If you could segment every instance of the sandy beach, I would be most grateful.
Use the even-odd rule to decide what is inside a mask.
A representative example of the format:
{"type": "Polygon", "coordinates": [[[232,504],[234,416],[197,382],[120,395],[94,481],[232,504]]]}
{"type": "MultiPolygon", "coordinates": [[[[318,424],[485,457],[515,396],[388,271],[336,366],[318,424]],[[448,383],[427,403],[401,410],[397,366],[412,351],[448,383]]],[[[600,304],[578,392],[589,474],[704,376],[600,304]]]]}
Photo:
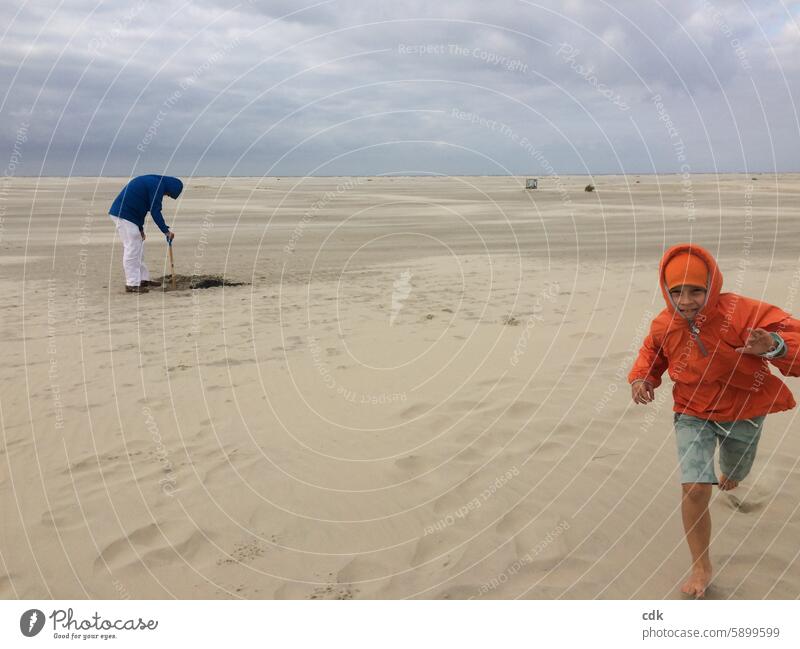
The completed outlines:
{"type": "MultiPolygon", "coordinates": [[[[164,217],[173,230],[176,273],[221,276],[243,285],[127,295],[109,206],[127,178],[4,178],[0,230],[0,356],[0,598],[379,598],[674,599],[690,565],[680,517],[680,490],[668,377],[649,407],[633,405],[626,376],[650,321],[665,305],[655,278],[663,249],[682,240],[698,243],[716,255],[725,277],[724,288],[800,313],[800,174],[541,177],[538,190],[525,191],[523,177],[187,178],[179,201],[164,200],[164,217]]],[[[800,598],[800,442],[796,410],[769,416],[752,473],[737,490],[712,496],[713,598],[800,598]]],[[[168,275],[167,245],[148,217],[145,258],[153,276],[168,275]]],[[[800,380],[785,379],[798,397],[800,380]]]]}

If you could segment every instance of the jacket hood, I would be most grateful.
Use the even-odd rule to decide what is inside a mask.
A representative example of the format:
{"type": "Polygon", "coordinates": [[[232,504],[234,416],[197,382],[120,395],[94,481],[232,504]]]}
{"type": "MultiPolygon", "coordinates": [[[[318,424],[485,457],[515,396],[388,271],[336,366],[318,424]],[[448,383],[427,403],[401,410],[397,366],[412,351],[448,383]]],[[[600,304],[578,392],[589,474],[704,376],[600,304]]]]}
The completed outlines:
{"type": "Polygon", "coordinates": [[[702,259],[708,268],[708,275],[706,287],[707,293],[705,304],[695,316],[695,320],[703,321],[716,313],[723,282],[723,277],[714,257],[704,248],[697,244],[676,244],[665,251],[659,266],[659,284],[669,312],[673,314],[688,320],[678,309],[671,297],[665,277],[665,268],[670,259],[681,253],[688,252],[702,259]]]}
{"type": "Polygon", "coordinates": [[[162,179],[162,186],[166,194],[172,198],[177,199],[181,193],[183,188],[183,184],[181,180],[175,177],[163,176],[162,179]]]}

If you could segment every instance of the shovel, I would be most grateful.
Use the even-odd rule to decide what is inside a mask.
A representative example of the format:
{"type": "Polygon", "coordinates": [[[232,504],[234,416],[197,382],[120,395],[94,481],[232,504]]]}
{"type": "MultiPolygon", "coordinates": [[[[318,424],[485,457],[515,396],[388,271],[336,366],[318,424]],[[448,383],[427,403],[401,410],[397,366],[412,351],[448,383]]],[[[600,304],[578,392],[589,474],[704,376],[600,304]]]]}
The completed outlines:
{"type": "Polygon", "coordinates": [[[169,256],[171,271],[171,282],[172,290],[176,290],[176,282],[174,268],[174,264],[172,244],[172,240],[167,238],[169,249],[169,256]]]}

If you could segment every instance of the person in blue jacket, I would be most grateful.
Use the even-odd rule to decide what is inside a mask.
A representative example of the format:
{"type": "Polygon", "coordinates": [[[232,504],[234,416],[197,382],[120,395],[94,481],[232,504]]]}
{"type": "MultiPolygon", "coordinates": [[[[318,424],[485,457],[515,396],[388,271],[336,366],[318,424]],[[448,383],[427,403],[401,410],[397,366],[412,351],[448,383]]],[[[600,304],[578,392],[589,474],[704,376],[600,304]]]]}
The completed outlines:
{"type": "Polygon", "coordinates": [[[150,281],[149,272],[143,260],[143,244],[146,237],[144,230],[145,216],[149,211],[153,220],[170,243],[175,235],[165,223],[162,213],[162,200],[165,195],[176,200],[183,190],[183,182],[175,177],[156,175],[145,175],[133,178],[121,191],[112,204],[109,213],[115,224],[124,248],[123,261],[127,292],[143,293],[148,291],[148,286],[157,284],[150,281]]]}

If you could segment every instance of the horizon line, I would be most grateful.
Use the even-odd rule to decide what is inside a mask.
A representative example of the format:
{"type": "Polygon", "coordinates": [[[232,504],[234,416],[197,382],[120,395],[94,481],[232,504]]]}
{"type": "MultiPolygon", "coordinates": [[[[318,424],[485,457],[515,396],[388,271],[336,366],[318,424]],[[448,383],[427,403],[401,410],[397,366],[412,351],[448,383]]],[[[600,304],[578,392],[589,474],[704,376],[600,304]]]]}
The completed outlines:
{"type": "MultiPolygon", "coordinates": [[[[398,174],[390,173],[374,175],[366,174],[299,175],[293,174],[260,176],[254,175],[188,175],[178,174],[184,178],[359,178],[446,178],[457,177],[516,178],[549,178],[570,176],[587,177],[620,176],[684,176],[684,171],[669,172],[589,173],[558,173],[542,175],[532,174],[450,174],[438,173],[398,174]]],[[[23,178],[131,178],[135,176],[126,175],[54,174],[36,175],[16,174],[14,175],[5,175],[4,179],[23,178]]],[[[691,171],[688,175],[765,175],[798,174],[800,170],[789,170],[785,171],[691,171]]],[[[157,175],[170,175],[165,173],[157,175]]]]}

